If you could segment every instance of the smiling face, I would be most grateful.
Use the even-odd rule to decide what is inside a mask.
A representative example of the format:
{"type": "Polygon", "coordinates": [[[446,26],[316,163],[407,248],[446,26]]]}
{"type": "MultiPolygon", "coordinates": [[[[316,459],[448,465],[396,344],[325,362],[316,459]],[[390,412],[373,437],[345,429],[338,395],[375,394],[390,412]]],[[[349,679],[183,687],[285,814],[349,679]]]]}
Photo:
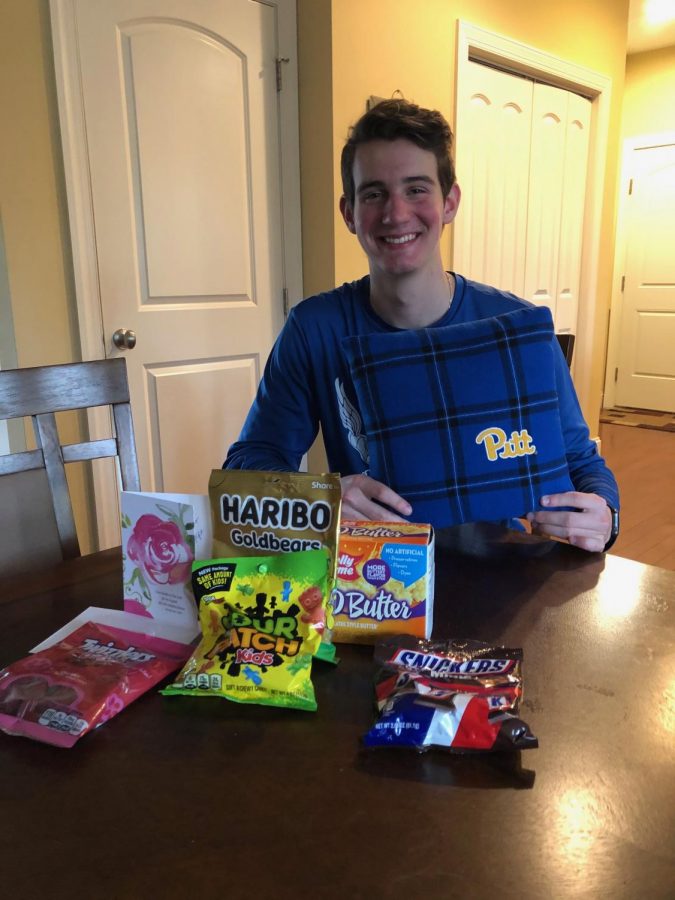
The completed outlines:
{"type": "Polygon", "coordinates": [[[369,260],[371,275],[381,272],[390,275],[401,275],[441,266],[439,243],[443,227],[453,221],[458,208],[460,193],[456,184],[452,187],[447,197],[443,198],[434,154],[403,138],[391,141],[375,140],[359,145],[356,151],[353,170],[355,197],[353,206],[344,196],[341,200],[340,208],[348,228],[356,234],[369,260]]]}

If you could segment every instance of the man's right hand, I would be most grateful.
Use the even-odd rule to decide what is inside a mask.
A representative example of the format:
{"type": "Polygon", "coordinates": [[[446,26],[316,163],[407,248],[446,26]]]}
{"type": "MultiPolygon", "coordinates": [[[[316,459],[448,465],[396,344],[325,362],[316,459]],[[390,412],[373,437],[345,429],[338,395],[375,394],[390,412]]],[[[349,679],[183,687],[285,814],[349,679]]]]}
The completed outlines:
{"type": "Polygon", "coordinates": [[[386,485],[363,474],[341,477],[342,501],[341,518],[349,520],[385,521],[406,521],[402,516],[409,516],[412,512],[412,508],[408,502],[386,485]]]}

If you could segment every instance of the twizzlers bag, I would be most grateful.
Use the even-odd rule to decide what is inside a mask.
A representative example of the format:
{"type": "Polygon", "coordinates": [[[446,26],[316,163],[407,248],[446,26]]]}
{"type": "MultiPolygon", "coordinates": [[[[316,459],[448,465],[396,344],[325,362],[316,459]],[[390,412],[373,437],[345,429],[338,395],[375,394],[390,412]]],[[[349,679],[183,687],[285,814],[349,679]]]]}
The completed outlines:
{"type": "MultiPolygon", "coordinates": [[[[322,605],[325,610],[335,581],[341,500],[340,477],[336,474],[313,474],[290,472],[217,469],[212,471],[208,487],[213,526],[213,557],[263,556],[273,554],[325,549],[329,555],[327,594],[322,605]]],[[[335,658],[335,649],[332,643],[332,622],[329,618],[325,623],[317,656],[329,661],[335,658]]]]}
{"type": "Polygon", "coordinates": [[[88,621],[53,646],[18,661],[0,672],[0,729],[12,735],[21,735],[61,747],[71,748],[84,734],[103,724],[181,665],[190,651],[188,646],[168,640],[88,621]]]}

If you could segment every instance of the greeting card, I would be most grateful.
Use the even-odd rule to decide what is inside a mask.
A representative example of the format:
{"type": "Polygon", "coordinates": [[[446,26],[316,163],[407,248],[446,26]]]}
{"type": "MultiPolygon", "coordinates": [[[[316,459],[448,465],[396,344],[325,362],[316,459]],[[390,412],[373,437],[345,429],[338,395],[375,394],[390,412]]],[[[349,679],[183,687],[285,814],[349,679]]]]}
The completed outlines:
{"type": "Polygon", "coordinates": [[[199,631],[197,610],[191,586],[191,567],[194,559],[209,559],[212,554],[212,537],[211,516],[208,497],[200,495],[136,492],[123,491],[121,495],[121,515],[123,562],[124,611],[165,621],[178,626],[193,628],[196,635],[199,631]]]}

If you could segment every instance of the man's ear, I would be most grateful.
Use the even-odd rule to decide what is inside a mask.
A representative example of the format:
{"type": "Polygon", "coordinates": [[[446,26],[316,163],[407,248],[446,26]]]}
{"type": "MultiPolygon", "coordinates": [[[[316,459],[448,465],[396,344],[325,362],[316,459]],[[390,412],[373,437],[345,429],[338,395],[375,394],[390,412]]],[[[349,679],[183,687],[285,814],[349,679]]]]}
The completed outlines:
{"type": "Polygon", "coordinates": [[[454,219],[457,213],[461,197],[461,191],[458,184],[455,182],[444,201],[444,206],[443,223],[446,225],[451,223],[454,219]]]}
{"type": "Polygon", "coordinates": [[[347,227],[351,233],[355,233],[355,227],[353,211],[353,207],[344,195],[342,195],[339,204],[340,211],[347,226],[347,227]]]}

